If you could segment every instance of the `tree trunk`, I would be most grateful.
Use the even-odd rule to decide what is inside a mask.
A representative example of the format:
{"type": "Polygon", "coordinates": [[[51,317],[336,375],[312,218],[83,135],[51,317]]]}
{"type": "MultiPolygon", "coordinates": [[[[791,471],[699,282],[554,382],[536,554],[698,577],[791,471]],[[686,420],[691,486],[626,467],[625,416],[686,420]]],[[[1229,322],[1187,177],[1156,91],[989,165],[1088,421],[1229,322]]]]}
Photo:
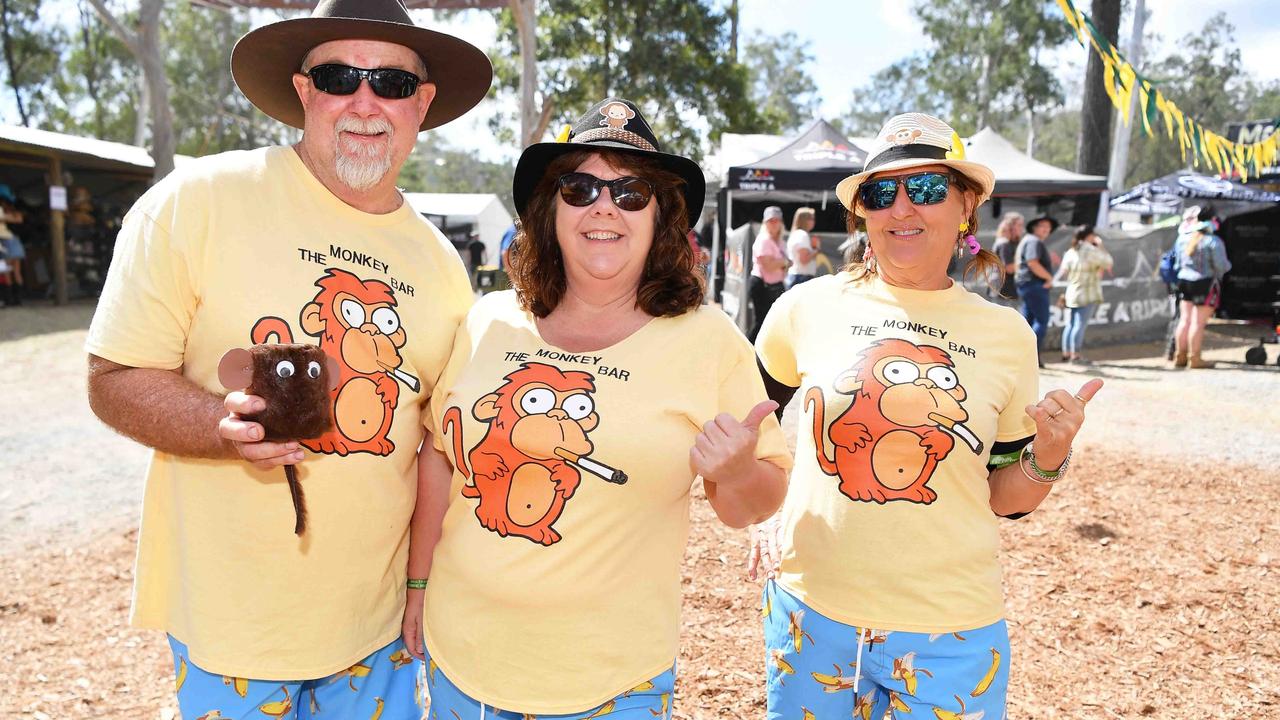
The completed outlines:
{"type": "Polygon", "coordinates": [[[85,73],[86,92],[93,105],[93,111],[95,136],[101,138],[105,133],[105,124],[104,109],[99,99],[99,72],[98,63],[99,59],[94,40],[94,26],[92,12],[82,4],[78,7],[80,11],[81,33],[86,60],[85,73]]]}
{"type": "Polygon", "coordinates": [[[739,12],[739,4],[738,0],[731,0],[729,7],[730,33],[730,61],[736,63],[738,59],[739,12]]]}
{"type": "MultiPolygon", "coordinates": [[[[1104,87],[1104,65],[1095,52],[1090,47],[1086,74],[1080,132],[1078,138],[1076,172],[1089,175],[1106,176],[1109,168],[1113,107],[1104,87]]],[[[1121,4],[1121,0],[1092,0],[1091,18],[1098,31],[1114,45],[1117,41],[1121,4]]],[[[1093,224],[1096,220],[1099,207],[1099,198],[1095,196],[1083,196],[1077,201],[1072,220],[1073,224],[1093,224]]]]}
{"type": "Polygon", "coordinates": [[[131,31],[124,27],[105,5],[103,0],[89,0],[102,19],[130,50],[142,69],[149,109],[151,128],[150,151],[154,161],[153,180],[158,180],[166,176],[174,167],[175,144],[172,126],[172,111],[169,101],[169,87],[160,45],[160,17],[165,0],[140,0],[137,31],[131,31]]]}
{"type": "Polygon", "coordinates": [[[149,109],[151,104],[149,88],[144,75],[139,75],[137,79],[137,86],[138,102],[135,108],[135,125],[133,141],[134,146],[142,147],[146,146],[149,109]]]}
{"type": "Polygon", "coordinates": [[[1036,131],[1035,126],[1035,113],[1032,107],[1028,106],[1026,110],[1027,123],[1026,154],[1033,157],[1036,131]]]}
{"type": "Polygon", "coordinates": [[[20,68],[17,67],[13,51],[8,18],[9,14],[8,0],[0,0],[0,32],[2,32],[5,58],[8,68],[9,81],[13,91],[19,115],[20,121],[23,126],[28,126],[29,120],[23,99],[19,88],[18,79],[20,68]]]}
{"type": "Polygon", "coordinates": [[[537,63],[536,16],[535,0],[509,0],[509,6],[516,22],[522,67],[520,86],[521,147],[540,141],[547,123],[539,123],[539,113],[535,103],[535,95],[537,88],[537,63]]]}

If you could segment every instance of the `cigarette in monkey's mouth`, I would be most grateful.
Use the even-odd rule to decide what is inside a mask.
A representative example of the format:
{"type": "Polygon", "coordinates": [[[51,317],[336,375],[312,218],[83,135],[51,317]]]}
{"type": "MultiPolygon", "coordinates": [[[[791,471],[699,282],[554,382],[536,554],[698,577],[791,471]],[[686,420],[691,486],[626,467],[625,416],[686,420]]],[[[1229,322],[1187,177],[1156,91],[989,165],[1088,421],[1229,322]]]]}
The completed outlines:
{"type": "Polygon", "coordinates": [[[961,423],[936,413],[930,413],[928,416],[929,419],[951,432],[965,442],[972,450],[976,454],[981,454],[984,443],[978,439],[974,433],[961,423]]]}
{"type": "Polygon", "coordinates": [[[382,363],[378,363],[384,370],[393,377],[402,382],[413,392],[418,392],[420,388],[420,381],[412,375],[397,368],[392,368],[382,363]]]}
{"type": "Polygon", "coordinates": [[[597,475],[609,482],[620,485],[626,483],[629,479],[626,473],[584,456],[578,455],[562,448],[557,448],[554,453],[561,458],[574,464],[580,468],[597,475]]]}

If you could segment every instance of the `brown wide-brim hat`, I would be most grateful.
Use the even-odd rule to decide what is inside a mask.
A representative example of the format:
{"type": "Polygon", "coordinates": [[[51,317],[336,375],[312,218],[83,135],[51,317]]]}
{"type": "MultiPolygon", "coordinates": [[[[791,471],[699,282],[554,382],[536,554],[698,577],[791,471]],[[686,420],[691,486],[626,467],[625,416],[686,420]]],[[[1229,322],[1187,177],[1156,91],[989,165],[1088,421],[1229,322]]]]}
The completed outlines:
{"type": "Polygon", "coordinates": [[[938,118],[920,113],[906,113],[892,117],[880,131],[873,146],[869,148],[867,161],[862,171],[843,180],[837,185],[836,194],[841,203],[852,212],[858,213],[857,197],[860,186],[868,178],[877,173],[934,165],[943,165],[958,171],[979,186],[980,190],[976,205],[981,205],[991,196],[995,185],[995,176],[991,169],[983,164],[965,159],[964,145],[952,127],[938,118]]]}
{"type": "Polygon", "coordinates": [[[408,47],[421,57],[427,69],[426,82],[436,85],[436,93],[419,131],[438,127],[463,115],[485,97],[492,81],[492,65],[484,52],[460,38],[414,25],[405,7],[397,0],[321,0],[310,17],[283,20],[250,31],[237,42],[231,55],[231,70],[236,83],[244,95],[265,114],[295,128],[304,128],[304,111],[292,82],[292,76],[299,71],[307,53],[320,44],[336,40],[359,39],[384,41],[408,47]]]}
{"type": "Polygon", "coordinates": [[[551,162],[562,155],[583,150],[596,150],[649,158],[684,180],[681,190],[685,200],[689,227],[695,225],[702,212],[705,196],[705,178],[699,165],[689,158],[665,152],[640,110],[632,101],[610,96],[594,104],[558,141],[532,144],[524,149],[517,163],[512,186],[513,200],[518,214],[523,220],[528,203],[551,162]]]}

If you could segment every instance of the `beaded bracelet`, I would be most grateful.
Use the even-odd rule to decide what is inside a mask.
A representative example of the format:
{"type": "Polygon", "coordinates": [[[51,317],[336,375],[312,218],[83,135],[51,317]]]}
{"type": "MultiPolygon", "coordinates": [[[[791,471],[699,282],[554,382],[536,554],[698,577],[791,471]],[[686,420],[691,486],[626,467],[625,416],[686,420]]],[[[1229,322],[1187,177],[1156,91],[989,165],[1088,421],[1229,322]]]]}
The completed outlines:
{"type": "Polygon", "coordinates": [[[406,580],[406,587],[409,589],[416,589],[420,590],[426,588],[428,583],[428,579],[417,579],[411,578],[406,580]]]}
{"type": "Polygon", "coordinates": [[[1056,471],[1050,472],[1043,470],[1036,465],[1034,451],[1028,444],[1023,448],[1019,458],[1019,466],[1026,477],[1037,484],[1050,485],[1065,477],[1074,450],[1070,447],[1062,464],[1056,471]],[[1034,473],[1027,471],[1028,464],[1034,473]],[[1027,462],[1023,462],[1025,458],[1027,462]]]}

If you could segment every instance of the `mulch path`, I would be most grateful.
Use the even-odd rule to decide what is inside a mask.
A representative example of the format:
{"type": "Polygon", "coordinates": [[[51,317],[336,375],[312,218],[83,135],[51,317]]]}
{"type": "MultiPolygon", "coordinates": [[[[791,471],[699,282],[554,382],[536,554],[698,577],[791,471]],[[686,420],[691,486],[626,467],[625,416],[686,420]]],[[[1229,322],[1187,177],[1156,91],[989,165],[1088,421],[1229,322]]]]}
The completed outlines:
{"type": "MultiPolygon", "coordinates": [[[[1013,655],[1009,718],[1280,717],[1280,525],[1274,513],[1280,493],[1268,471],[1143,457],[1095,449],[1080,454],[1069,480],[1032,516],[1003,525],[1003,552],[1013,655]]],[[[163,636],[126,627],[136,532],[122,529],[68,549],[56,537],[26,553],[0,557],[0,718],[173,719],[172,668],[163,636]]],[[[759,587],[743,580],[746,534],[719,526],[705,501],[698,497],[685,569],[685,630],[676,703],[676,718],[761,718],[764,713],[759,587]]]]}

